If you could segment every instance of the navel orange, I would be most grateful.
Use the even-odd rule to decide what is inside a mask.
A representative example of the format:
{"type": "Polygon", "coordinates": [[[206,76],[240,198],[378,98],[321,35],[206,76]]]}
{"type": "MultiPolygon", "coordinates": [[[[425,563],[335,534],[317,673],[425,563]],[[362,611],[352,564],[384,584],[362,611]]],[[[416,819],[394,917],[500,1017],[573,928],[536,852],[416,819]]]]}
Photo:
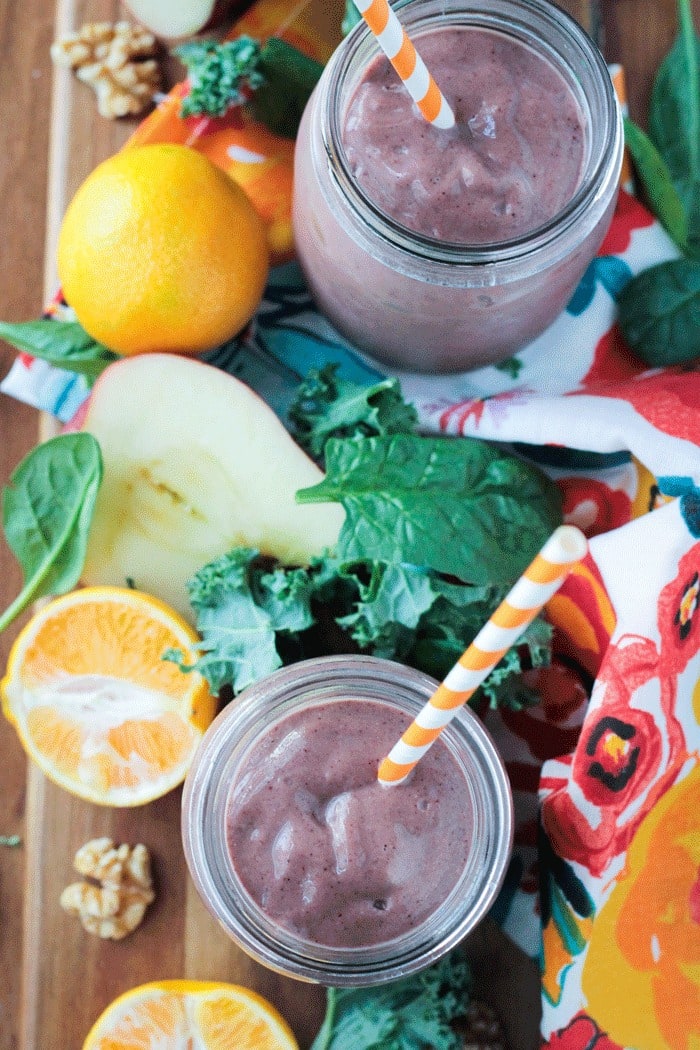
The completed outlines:
{"type": "Polygon", "coordinates": [[[177,981],[169,980],[139,986],[119,997],[107,1008],[91,1030],[83,1046],[83,1050],[144,1050],[149,1047],[165,1050],[182,1050],[186,1047],[199,1047],[214,1050],[298,1050],[298,1045],[290,1028],[275,1008],[260,995],[244,987],[217,982],[177,981]]]}
{"type": "Polygon", "coordinates": [[[243,189],[207,157],[184,145],[163,143],[127,147],[95,168],[77,191],[64,216],[58,241],[58,271],[64,295],[85,329],[97,341],[122,355],[156,351],[195,353],[206,351],[232,338],[248,323],[261,299],[270,266],[265,226],[243,189]]]}
{"type": "Polygon", "coordinates": [[[151,596],[127,588],[97,587],[75,590],[42,606],[20,633],[11,649],[6,674],[0,685],[3,712],[15,727],[25,750],[49,778],[72,793],[94,803],[112,806],[136,806],[165,794],[184,779],[201,736],[215,715],[216,703],[202,677],[196,672],[187,674],[162,656],[170,647],[181,651],[189,663],[195,656],[196,633],[173,609],[151,596]]]}

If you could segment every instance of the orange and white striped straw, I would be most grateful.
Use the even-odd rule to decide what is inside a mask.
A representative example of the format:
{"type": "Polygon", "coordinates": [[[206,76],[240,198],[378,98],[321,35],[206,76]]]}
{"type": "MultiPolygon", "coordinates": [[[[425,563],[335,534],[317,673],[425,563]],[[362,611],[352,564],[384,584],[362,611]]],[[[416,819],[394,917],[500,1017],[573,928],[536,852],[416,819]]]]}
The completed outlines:
{"type": "Polygon", "coordinates": [[[395,785],[404,780],[451,720],[459,708],[467,701],[561,585],[571,568],[586,555],[587,539],[577,527],[564,525],[555,530],[535,558],[498,607],[386,758],[379,764],[378,781],[386,785],[395,785]]]}
{"type": "Polygon", "coordinates": [[[354,3],[425,119],[436,127],[446,129],[455,125],[455,118],[452,110],[387,0],[354,0],[354,3]]]}

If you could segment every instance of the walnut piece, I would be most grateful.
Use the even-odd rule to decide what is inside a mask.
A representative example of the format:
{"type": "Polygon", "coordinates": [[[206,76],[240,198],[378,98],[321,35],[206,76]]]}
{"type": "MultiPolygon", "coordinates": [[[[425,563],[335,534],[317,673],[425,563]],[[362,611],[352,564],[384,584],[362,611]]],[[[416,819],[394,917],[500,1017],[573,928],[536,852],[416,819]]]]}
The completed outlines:
{"type": "Polygon", "coordinates": [[[87,23],[78,30],[61,37],[51,45],[51,56],[55,64],[73,69],[80,80],[90,85],[96,93],[99,113],[104,117],[115,118],[142,113],[152,102],[161,85],[160,67],[157,58],[157,43],[154,35],[142,27],[121,21],[115,23],[103,22],[87,23]]]}
{"type": "Polygon", "coordinates": [[[86,881],[76,882],[66,887],[60,896],[60,904],[65,911],[78,917],[86,930],[102,938],[119,940],[134,930],[141,922],[148,906],[154,899],[149,852],[143,844],[132,847],[127,844],[116,845],[110,837],[92,839],[78,850],[74,859],[74,868],[86,881]]]}

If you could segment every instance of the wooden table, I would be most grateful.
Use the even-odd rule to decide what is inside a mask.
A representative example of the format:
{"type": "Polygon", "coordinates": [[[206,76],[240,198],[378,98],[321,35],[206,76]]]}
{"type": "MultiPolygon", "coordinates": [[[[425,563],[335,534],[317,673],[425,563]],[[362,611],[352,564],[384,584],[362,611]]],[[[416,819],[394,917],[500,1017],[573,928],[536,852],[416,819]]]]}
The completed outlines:
{"type": "MultiPolygon", "coordinates": [[[[227,979],[253,985],[270,997],[291,1021],[303,1047],[307,1047],[321,1020],[323,997],[321,989],[284,980],[252,963],[226,940],[204,912],[187,878],[179,842],[179,792],[137,811],[106,811],[70,798],[27,767],[13,729],[0,718],[0,834],[22,836],[21,849],[0,848],[0,1050],[80,1050],[84,1036],[101,1009],[118,993],[145,980],[184,976],[227,979]],[[60,888],[72,880],[71,859],[76,848],[93,835],[109,833],[121,841],[145,841],[153,852],[159,896],[142,927],[126,941],[114,944],[89,937],[57,907],[60,888]]],[[[0,0],[0,104],[1,108],[0,193],[2,250],[0,254],[0,318],[19,321],[36,316],[56,283],[53,258],[56,232],[68,199],[87,173],[102,159],[118,149],[134,124],[109,121],[97,117],[91,92],[66,73],[52,71],[48,50],[54,35],[89,21],[126,17],[117,0],[0,0]]],[[[620,61],[626,67],[631,115],[644,124],[653,75],[676,32],[676,0],[568,0],[563,4],[596,34],[609,60],[620,61]]],[[[507,944],[498,931],[484,925],[470,941],[479,994],[499,1009],[513,1050],[530,1050],[538,1044],[538,977],[535,965],[507,944]]],[[[0,394],[0,482],[4,483],[15,465],[38,438],[39,420],[36,412],[0,394]]],[[[6,546],[0,542],[0,603],[4,609],[20,586],[18,569],[6,546]]],[[[22,621],[0,637],[0,664],[3,669],[7,653],[22,621]]],[[[0,346],[0,377],[8,370],[14,355],[5,345],[0,346]]],[[[692,0],[696,24],[700,27],[700,0],[692,0]]]]}

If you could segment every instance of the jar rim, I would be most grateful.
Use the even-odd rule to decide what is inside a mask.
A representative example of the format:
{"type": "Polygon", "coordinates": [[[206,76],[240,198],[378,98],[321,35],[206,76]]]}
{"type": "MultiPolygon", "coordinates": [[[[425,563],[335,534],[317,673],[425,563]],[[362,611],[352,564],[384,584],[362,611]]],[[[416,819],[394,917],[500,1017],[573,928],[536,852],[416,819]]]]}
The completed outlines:
{"type": "Polygon", "coordinates": [[[228,797],[232,762],[249,748],[259,726],[284,715],[311,696],[314,703],[324,703],[324,697],[343,699],[363,698],[391,702],[405,711],[419,710],[438,685],[432,678],[406,666],[378,658],[352,655],[323,657],[301,662],[279,670],[249,688],[219,714],[202,741],[185,784],[182,801],[183,843],[190,872],[203,901],[229,935],[259,962],[293,977],[337,985],[369,985],[399,978],[431,964],[456,945],[485,913],[503,882],[512,844],[513,828],[512,799],[503,763],[488,733],[476,715],[467,709],[458,713],[453,730],[463,757],[450,746],[467,780],[465,755],[474,760],[473,776],[477,803],[487,808],[481,815],[481,870],[470,898],[463,874],[445,903],[406,935],[368,947],[336,949],[313,944],[267,921],[261,908],[234,882],[224,888],[222,880],[230,877],[232,865],[225,840],[224,804],[228,797]]]}
{"type": "MultiPolygon", "coordinates": [[[[553,3],[538,0],[397,0],[393,9],[404,14],[403,23],[416,40],[440,18],[440,29],[458,24],[515,37],[542,56],[563,75],[571,71],[572,55],[580,62],[575,79],[587,75],[598,94],[596,119],[585,111],[588,135],[595,135],[595,142],[589,141],[588,157],[578,188],[568,203],[546,222],[517,237],[500,241],[474,244],[448,241],[416,232],[384,212],[354,180],[342,145],[341,100],[350,96],[357,81],[357,75],[378,52],[374,36],[362,20],[350,31],[329,60],[327,74],[329,78],[321,130],[323,145],[334,178],[340,185],[347,205],[361,218],[371,217],[375,235],[405,255],[466,268],[488,264],[520,262],[562,240],[578,225],[611,177],[617,181],[622,160],[623,144],[622,115],[605,61],[591,38],[573,17],[553,3]],[[564,52],[546,44],[540,35],[545,27],[556,33],[569,49],[568,62],[564,52]],[[417,7],[421,12],[411,17],[417,7]]],[[[590,101],[581,89],[576,96],[585,109],[590,101]]],[[[574,88],[571,75],[565,78],[570,87],[574,88]]]]}

